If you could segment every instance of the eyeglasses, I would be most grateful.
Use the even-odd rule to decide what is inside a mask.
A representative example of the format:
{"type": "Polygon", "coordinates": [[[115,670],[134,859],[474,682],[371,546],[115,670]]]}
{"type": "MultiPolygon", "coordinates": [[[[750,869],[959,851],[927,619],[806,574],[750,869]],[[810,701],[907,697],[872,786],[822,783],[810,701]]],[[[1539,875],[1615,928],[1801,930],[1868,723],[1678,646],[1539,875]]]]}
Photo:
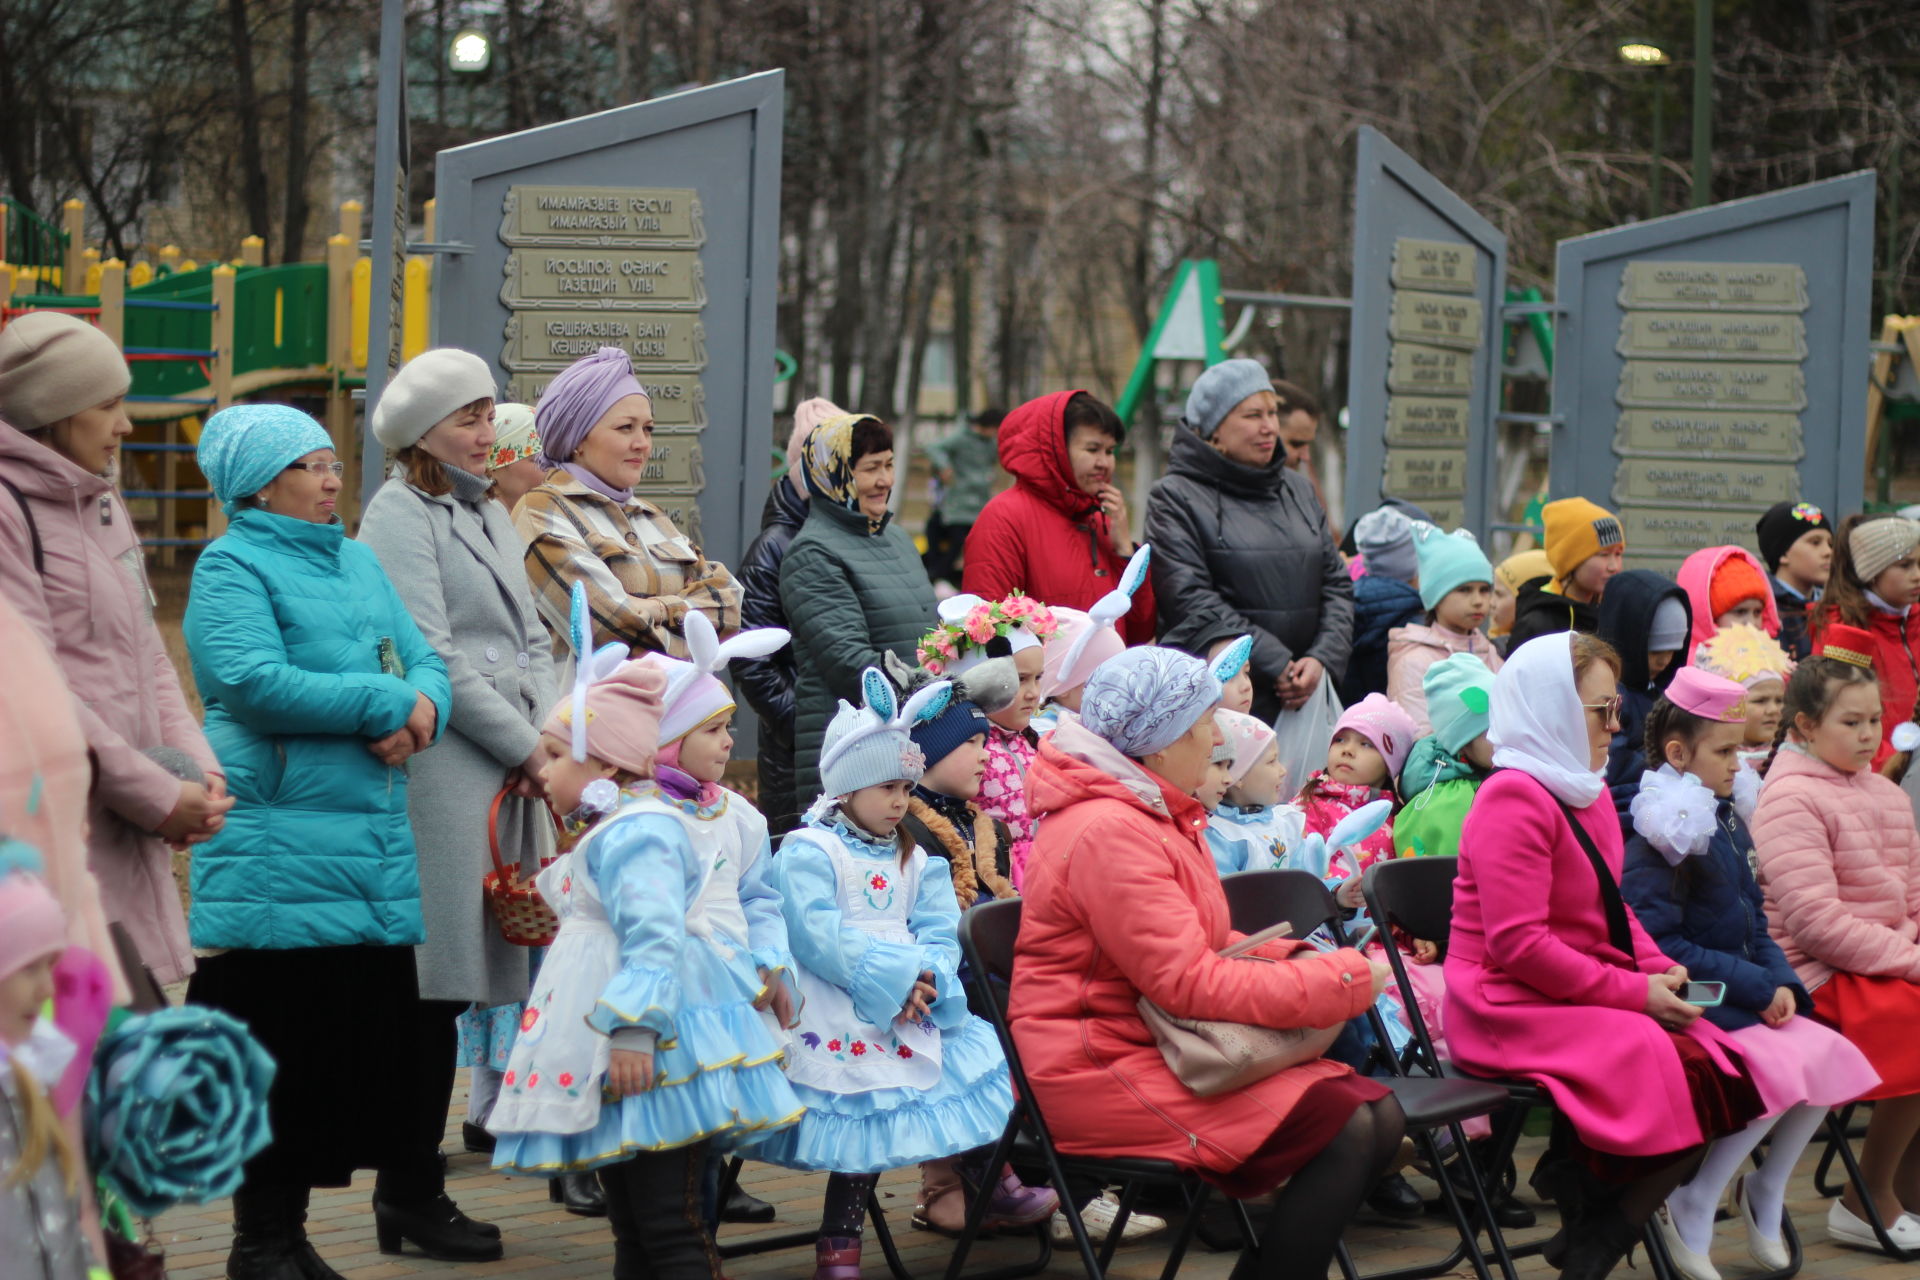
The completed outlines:
{"type": "Polygon", "coordinates": [[[1584,709],[1601,712],[1604,721],[1613,721],[1618,719],[1623,702],[1623,698],[1619,694],[1602,703],[1596,704],[1582,704],[1584,709]]]}
{"type": "Polygon", "coordinates": [[[288,465],[284,470],[291,471],[306,471],[316,475],[330,474],[336,477],[344,476],[346,464],[340,460],[331,462],[296,462],[288,465]]]}

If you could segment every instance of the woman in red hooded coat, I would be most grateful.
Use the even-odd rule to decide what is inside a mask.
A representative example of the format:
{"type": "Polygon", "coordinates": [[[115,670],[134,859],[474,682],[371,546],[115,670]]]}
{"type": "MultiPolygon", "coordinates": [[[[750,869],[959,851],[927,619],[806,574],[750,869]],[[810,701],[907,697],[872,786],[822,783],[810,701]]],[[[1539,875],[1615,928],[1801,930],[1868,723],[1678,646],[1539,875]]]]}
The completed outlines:
{"type": "Polygon", "coordinates": [[[1389,1166],[1404,1133],[1404,1114],[1382,1085],[1333,1060],[1315,1058],[1231,1091],[1200,1097],[1174,1076],[1138,1010],[1143,995],[1173,1016],[1224,1020],[1278,1028],[1335,1026],[1361,1014],[1385,983],[1385,970],[1349,948],[1323,954],[1294,941],[1268,943],[1255,953],[1272,964],[1224,960],[1217,951],[1244,936],[1231,930],[1227,900],[1205,839],[1206,813],[1194,796],[1220,738],[1213,717],[1221,686],[1203,661],[1170,649],[1142,645],[1102,663],[1085,685],[1079,721],[1065,722],[1043,742],[1029,776],[1029,805],[1044,816],[1028,865],[1010,1000],[1011,1027],[1033,1097],[1065,1152],[1162,1159],[1192,1170],[1232,1197],[1247,1198],[1286,1184],[1259,1239],[1233,1274],[1246,1280],[1324,1277],[1341,1231],[1389,1166]]]}
{"type": "MultiPolygon", "coordinates": [[[[1124,437],[1124,426],[1111,408],[1082,390],[1055,392],[1020,405],[1007,416],[999,431],[1000,462],[1015,479],[1015,486],[994,496],[981,512],[966,541],[963,590],[990,600],[1022,592],[1049,604],[1084,610],[1114,589],[1135,547],[1124,496],[1115,485],[1115,452],[1124,437]]],[[[1129,645],[1152,642],[1156,613],[1149,583],[1135,593],[1132,610],[1117,628],[1129,645]]]]}

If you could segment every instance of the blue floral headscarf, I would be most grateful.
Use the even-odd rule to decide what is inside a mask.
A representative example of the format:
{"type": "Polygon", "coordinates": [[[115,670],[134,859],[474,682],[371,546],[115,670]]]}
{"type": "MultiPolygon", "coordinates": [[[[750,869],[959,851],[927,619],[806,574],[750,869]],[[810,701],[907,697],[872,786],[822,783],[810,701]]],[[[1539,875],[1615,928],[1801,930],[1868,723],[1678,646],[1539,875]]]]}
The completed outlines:
{"type": "Polygon", "coordinates": [[[1203,660],[1169,648],[1142,646],[1125,650],[1097,667],[1084,686],[1080,715],[1083,726],[1129,757],[1139,759],[1169,747],[1199,722],[1222,697],[1222,684],[1203,660]]]}

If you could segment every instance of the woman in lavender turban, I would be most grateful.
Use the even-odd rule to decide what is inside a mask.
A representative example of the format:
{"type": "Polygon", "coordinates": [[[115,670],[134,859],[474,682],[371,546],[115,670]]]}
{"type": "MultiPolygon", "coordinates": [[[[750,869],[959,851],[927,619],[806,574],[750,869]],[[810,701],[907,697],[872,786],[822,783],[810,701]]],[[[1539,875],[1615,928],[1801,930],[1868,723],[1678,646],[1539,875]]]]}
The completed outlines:
{"type": "Polygon", "coordinates": [[[681,628],[688,611],[703,612],[723,637],[740,628],[741,587],[724,566],[706,559],[663,509],[641,494],[653,449],[653,410],[650,397],[634,376],[629,355],[621,348],[603,347],[559,373],[537,401],[536,418],[545,482],[528,492],[515,509],[513,522],[526,546],[525,563],[541,616],[554,640],[556,657],[571,663],[566,649],[572,585],[582,582],[589,598],[594,646],[618,642],[638,653],[656,650],[683,659],[689,656],[681,628]]]}

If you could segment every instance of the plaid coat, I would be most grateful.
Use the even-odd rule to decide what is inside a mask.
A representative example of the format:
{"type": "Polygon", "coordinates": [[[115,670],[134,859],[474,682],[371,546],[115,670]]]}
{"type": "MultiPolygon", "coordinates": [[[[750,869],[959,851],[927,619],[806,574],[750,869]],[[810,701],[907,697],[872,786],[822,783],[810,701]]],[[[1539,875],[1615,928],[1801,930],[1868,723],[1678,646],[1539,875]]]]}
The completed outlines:
{"type": "Polygon", "coordinates": [[[576,580],[586,585],[595,646],[618,642],[638,651],[659,651],[684,660],[689,654],[680,628],[688,610],[700,609],[724,638],[740,629],[742,588],[724,566],[707,560],[659,508],[639,496],[623,505],[593,490],[563,471],[556,471],[523,498],[513,512],[514,525],[526,546],[525,564],[540,615],[553,641],[554,656],[572,669],[567,637],[571,587],[576,580]]]}

